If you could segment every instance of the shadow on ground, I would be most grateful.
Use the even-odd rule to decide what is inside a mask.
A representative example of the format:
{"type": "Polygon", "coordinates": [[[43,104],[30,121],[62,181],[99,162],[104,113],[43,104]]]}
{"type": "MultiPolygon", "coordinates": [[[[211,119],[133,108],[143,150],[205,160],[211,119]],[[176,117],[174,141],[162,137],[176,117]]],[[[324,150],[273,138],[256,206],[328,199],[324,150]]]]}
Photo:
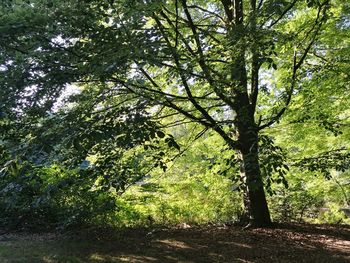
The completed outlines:
{"type": "Polygon", "coordinates": [[[134,262],[260,262],[350,262],[350,227],[342,227],[318,225],[279,225],[271,229],[264,229],[242,230],[238,227],[195,227],[187,229],[158,229],[152,231],[148,229],[136,229],[113,233],[104,231],[93,234],[94,238],[86,234],[65,235],[47,234],[9,234],[0,236],[0,262],[134,262]]]}

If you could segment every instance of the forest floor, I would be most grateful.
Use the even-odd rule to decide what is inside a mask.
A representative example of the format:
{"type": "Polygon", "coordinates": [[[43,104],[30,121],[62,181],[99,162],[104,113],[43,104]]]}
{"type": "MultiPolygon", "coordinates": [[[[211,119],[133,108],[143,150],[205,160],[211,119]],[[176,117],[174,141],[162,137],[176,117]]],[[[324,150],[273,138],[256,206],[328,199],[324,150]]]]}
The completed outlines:
{"type": "Polygon", "coordinates": [[[10,233],[0,232],[0,262],[48,262],[147,262],[234,262],[350,262],[350,226],[338,226],[294,224],[278,225],[273,228],[244,230],[236,226],[211,226],[191,227],[185,225],[174,228],[134,229],[114,231],[110,230],[87,230],[62,234],[54,233],[10,233]]]}

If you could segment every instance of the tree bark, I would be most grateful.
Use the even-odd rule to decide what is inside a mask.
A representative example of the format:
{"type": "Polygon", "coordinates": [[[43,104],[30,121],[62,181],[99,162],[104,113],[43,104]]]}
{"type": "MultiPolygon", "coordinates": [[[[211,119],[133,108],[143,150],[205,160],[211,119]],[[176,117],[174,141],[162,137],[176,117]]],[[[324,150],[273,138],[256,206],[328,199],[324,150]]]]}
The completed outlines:
{"type": "MultiPolygon", "coordinates": [[[[253,226],[261,227],[270,225],[271,223],[270,215],[267,203],[262,179],[259,166],[257,146],[253,145],[247,141],[245,145],[251,146],[251,149],[244,149],[241,151],[242,161],[241,159],[240,169],[241,177],[245,179],[245,196],[246,194],[245,203],[246,209],[249,214],[249,224],[253,226]]],[[[247,148],[249,147],[242,147],[247,148]]]]}
{"type": "Polygon", "coordinates": [[[265,195],[262,177],[260,172],[258,150],[258,127],[254,119],[254,110],[252,106],[249,102],[248,93],[242,92],[236,98],[236,105],[237,113],[235,127],[236,125],[236,134],[238,135],[239,151],[241,161],[240,166],[240,174],[244,181],[245,185],[244,195],[246,209],[249,214],[249,224],[253,226],[267,226],[271,224],[270,215],[265,195]]]}
{"type": "MultiPolygon", "coordinates": [[[[232,95],[234,98],[234,107],[236,112],[235,125],[235,132],[238,137],[239,149],[239,153],[241,157],[240,173],[245,185],[244,198],[244,205],[249,214],[249,225],[258,227],[271,225],[271,219],[266,199],[262,177],[260,171],[258,153],[258,126],[255,122],[254,116],[258,84],[258,62],[257,54],[253,51],[251,94],[253,97],[249,99],[248,88],[248,76],[246,68],[246,47],[244,39],[240,37],[245,31],[243,23],[244,19],[243,4],[243,0],[233,0],[234,20],[234,27],[233,27],[235,39],[231,40],[236,41],[235,50],[232,54],[232,60],[231,77],[234,84],[232,90],[232,95]]],[[[255,13],[256,1],[251,1],[252,9],[255,13]]],[[[253,21],[253,27],[255,27],[255,21],[253,21]]]]}

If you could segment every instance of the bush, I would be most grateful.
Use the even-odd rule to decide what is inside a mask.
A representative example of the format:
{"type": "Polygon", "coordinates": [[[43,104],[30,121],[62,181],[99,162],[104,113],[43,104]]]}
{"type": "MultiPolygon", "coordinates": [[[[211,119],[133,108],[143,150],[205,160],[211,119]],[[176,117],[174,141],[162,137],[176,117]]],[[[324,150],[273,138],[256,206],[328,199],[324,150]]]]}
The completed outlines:
{"type": "Polygon", "coordinates": [[[329,209],[328,209],[325,211],[320,212],[318,217],[317,220],[318,223],[337,224],[341,224],[345,223],[346,224],[350,224],[350,220],[342,210],[341,212],[339,205],[333,203],[328,205],[329,209]]]}
{"type": "Polygon", "coordinates": [[[0,194],[0,209],[4,212],[0,214],[0,222],[3,227],[16,228],[65,228],[73,226],[80,226],[88,224],[96,224],[108,221],[115,208],[115,198],[106,191],[102,191],[102,189],[94,189],[94,180],[84,176],[77,171],[73,171],[65,170],[56,165],[48,167],[36,167],[27,162],[11,161],[6,164],[1,173],[0,194]]]}

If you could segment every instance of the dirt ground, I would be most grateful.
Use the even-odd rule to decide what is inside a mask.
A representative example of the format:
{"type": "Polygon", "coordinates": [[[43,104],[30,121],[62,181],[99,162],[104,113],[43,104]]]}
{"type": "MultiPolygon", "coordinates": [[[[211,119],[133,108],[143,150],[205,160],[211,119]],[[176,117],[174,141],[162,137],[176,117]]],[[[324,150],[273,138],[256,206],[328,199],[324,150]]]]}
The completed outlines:
{"type": "Polygon", "coordinates": [[[350,226],[337,226],[294,224],[278,225],[273,228],[244,230],[240,227],[234,226],[205,226],[197,227],[185,225],[176,228],[132,229],[120,231],[114,230],[89,230],[67,234],[47,233],[36,234],[30,233],[0,233],[0,262],[129,262],[254,262],[350,262],[350,226]]]}

